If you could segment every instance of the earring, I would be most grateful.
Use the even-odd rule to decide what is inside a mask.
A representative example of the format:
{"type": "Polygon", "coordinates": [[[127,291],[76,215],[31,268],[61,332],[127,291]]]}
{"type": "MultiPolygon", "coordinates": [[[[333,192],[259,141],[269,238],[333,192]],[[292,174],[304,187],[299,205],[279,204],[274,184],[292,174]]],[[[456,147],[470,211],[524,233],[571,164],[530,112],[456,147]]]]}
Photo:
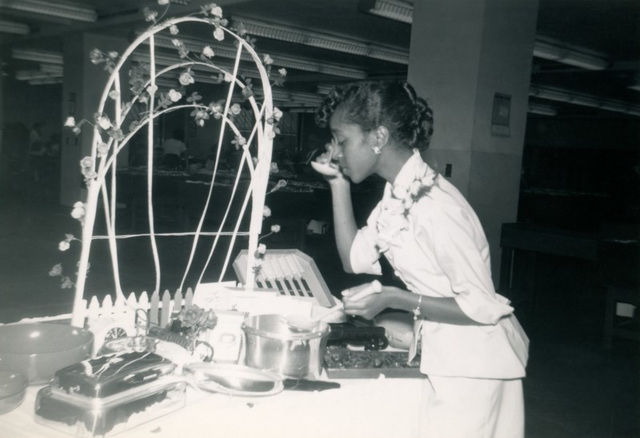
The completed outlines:
{"type": "Polygon", "coordinates": [[[376,145],[377,146],[373,146],[372,149],[374,153],[374,154],[379,155],[381,154],[382,150],[383,149],[376,145]]]}

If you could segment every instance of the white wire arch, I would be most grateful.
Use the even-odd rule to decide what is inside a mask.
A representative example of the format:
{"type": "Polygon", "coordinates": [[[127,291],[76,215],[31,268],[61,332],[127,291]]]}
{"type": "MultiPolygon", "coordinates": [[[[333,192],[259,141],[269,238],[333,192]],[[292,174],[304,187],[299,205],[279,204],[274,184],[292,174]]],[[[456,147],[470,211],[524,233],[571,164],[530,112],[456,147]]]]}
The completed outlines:
{"type": "Polygon", "coordinates": [[[116,299],[125,297],[120,282],[117,246],[116,221],[117,190],[116,165],[118,155],[140,129],[147,128],[147,196],[149,233],[126,235],[121,238],[149,237],[155,268],[155,291],[159,291],[161,280],[161,271],[154,224],[153,205],[153,150],[154,138],[153,123],[155,119],[169,112],[189,108],[207,111],[210,107],[196,102],[172,105],[156,110],[156,80],[177,69],[189,68],[197,65],[222,74],[227,80],[228,91],[221,117],[215,163],[208,194],[197,228],[193,233],[177,233],[172,235],[194,235],[190,257],[178,290],[183,289],[202,232],[202,228],[212,195],[225,132],[228,126],[237,137],[242,135],[229,113],[235,89],[242,91],[247,85],[239,78],[239,68],[243,52],[248,53],[258,71],[262,94],[262,101],[257,101],[254,95],[249,95],[248,99],[255,123],[243,149],[231,197],[218,230],[197,283],[201,281],[221,236],[226,235],[231,239],[220,276],[220,280],[228,267],[235,240],[238,235],[248,235],[248,258],[245,287],[252,290],[255,280],[254,263],[262,222],[272,156],[274,111],[269,73],[258,54],[248,41],[210,18],[189,16],[169,19],[152,27],[135,39],[119,58],[112,71],[101,95],[96,114],[103,115],[110,103],[109,98],[113,101],[111,132],[122,133],[104,138],[105,131],[97,122],[94,126],[91,153],[91,177],[87,179],[87,195],[84,208],[80,256],[73,305],[72,325],[83,325],[82,311],[92,240],[108,239],[114,278],[116,299]],[[156,72],[154,35],[183,23],[193,23],[222,29],[226,36],[233,38],[237,46],[237,54],[232,71],[227,71],[214,63],[194,60],[182,60],[156,72]],[[131,102],[123,105],[120,79],[129,58],[142,44],[148,44],[149,56],[149,79],[144,85],[141,94],[136,95],[131,102]],[[237,193],[241,174],[247,168],[252,179],[243,198],[241,210],[231,233],[223,232],[222,228],[230,212],[231,203],[237,193]],[[141,122],[124,135],[122,126],[132,108],[148,90],[148,110],[141,122]],[[103,205],[107,236],[94,236],[94,228],[99,201],[103,205]],[[250,204],[251,208],[249,230],[245,232],[240,231],[240,224],[250,204]],[[108,172],[111,176],[108,188],[107,180],[108,172]],[[254,145],[256,157],[251,156],[254,145]]]}

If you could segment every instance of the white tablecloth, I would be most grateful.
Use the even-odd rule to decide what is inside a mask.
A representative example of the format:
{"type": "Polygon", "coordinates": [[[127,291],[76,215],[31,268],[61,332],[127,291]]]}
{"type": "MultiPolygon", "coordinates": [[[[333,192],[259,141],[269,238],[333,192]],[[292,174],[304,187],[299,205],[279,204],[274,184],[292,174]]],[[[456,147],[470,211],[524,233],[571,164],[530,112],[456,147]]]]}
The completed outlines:
{"type": "MultiPolygon", "coordinates": [[[[242,397],[187,390],[187,405],[180,410],[116,435],[121,438],[139,437],[160,438],[214,437],[219,438],[290,438],[366,438],[413,437],[417,432],[421,379],[389,378],[375,379],[350,379],[334,380],[341,383],[341,388],[315,392],[307,392],[286,390],[276,395],[265,397],[242,397]]],[[[26,397],[21,406],[9,413],[0,416],[0,438],[41,437],[51,438],[71,436],[35,422],[34,407],[36,394],[40,386],[28,388],[26,397]]]]}

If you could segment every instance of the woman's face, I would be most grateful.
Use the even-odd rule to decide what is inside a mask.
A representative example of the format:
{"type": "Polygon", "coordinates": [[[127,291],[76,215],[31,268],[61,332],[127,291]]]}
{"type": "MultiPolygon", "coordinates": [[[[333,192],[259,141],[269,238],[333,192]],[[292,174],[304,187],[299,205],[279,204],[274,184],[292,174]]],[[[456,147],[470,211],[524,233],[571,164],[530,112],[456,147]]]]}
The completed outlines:
{"type": "Polygon", "coordinates": [[[369,132],[364,132],[359,125],[347,122],[344,118],[344,111],[339,105],[332,115],[330,121],[330,126],[334,140],[334,143],[337,147],[333,155],[337,158],[342,172],[350,178],[355,183],[359,183],[375,172],[374,169],[377,162],[377,157],[372,150],[373,133],[369,132]]]}

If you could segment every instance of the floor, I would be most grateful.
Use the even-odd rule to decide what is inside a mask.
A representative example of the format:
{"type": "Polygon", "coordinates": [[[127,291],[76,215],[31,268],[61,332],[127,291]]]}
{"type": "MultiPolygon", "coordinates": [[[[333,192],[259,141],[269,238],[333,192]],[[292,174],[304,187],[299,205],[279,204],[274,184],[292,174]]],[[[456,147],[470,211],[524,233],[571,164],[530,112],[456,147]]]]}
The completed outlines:
{"type": "MultiPolygon", "coordinates": [[[[601,288],[591,274],[595,268],[587,263],[541,256],[536,266],[535,294],[537,299],[532,309],[516,309],[531,339],[530,363],[525,381],[526,413],[526,437],[531,438],[599,438],[640,437],[640,388],[639,344],[616,338],[611,349],[605,349],[602,342],[604,314],[601,288]]],[[[58,243],[68,233],[79,233],[78,223],[70,217],[70,208],[58,206],[54,196],[45,189],[26,185],[1,189],[0,198],[0,292],[1,299],[0,322],[11,322],[21,318],[69,312],[72,299],[71,290],[60,288],[60,278],[48,276],[52,266],[61,262],[69,272],[78,256],[74,248],[65,253],[58,251],[58,243]]],[[[124,257],[121,267],[127,291],[141,291],[153,287],[152,263],[140,255],[149,249],[131,243],[122,250],[124,257]]],[[[318,263],[320,270],[333,292],[357,279],[342,274],[330,242],[309,242],[306,248],[318,263]]],[[[160,243],[169,255],[163,261],[165,277],[162,288],[171,288],[180,277],[183,267],[180,262],[190,246],[180,240],[160,243]]],[[[107,262],[98,257],[91,270],[88,290],[98,295],[107,294],[112,287],[109,273],[100,272],[107,262]]]]}

